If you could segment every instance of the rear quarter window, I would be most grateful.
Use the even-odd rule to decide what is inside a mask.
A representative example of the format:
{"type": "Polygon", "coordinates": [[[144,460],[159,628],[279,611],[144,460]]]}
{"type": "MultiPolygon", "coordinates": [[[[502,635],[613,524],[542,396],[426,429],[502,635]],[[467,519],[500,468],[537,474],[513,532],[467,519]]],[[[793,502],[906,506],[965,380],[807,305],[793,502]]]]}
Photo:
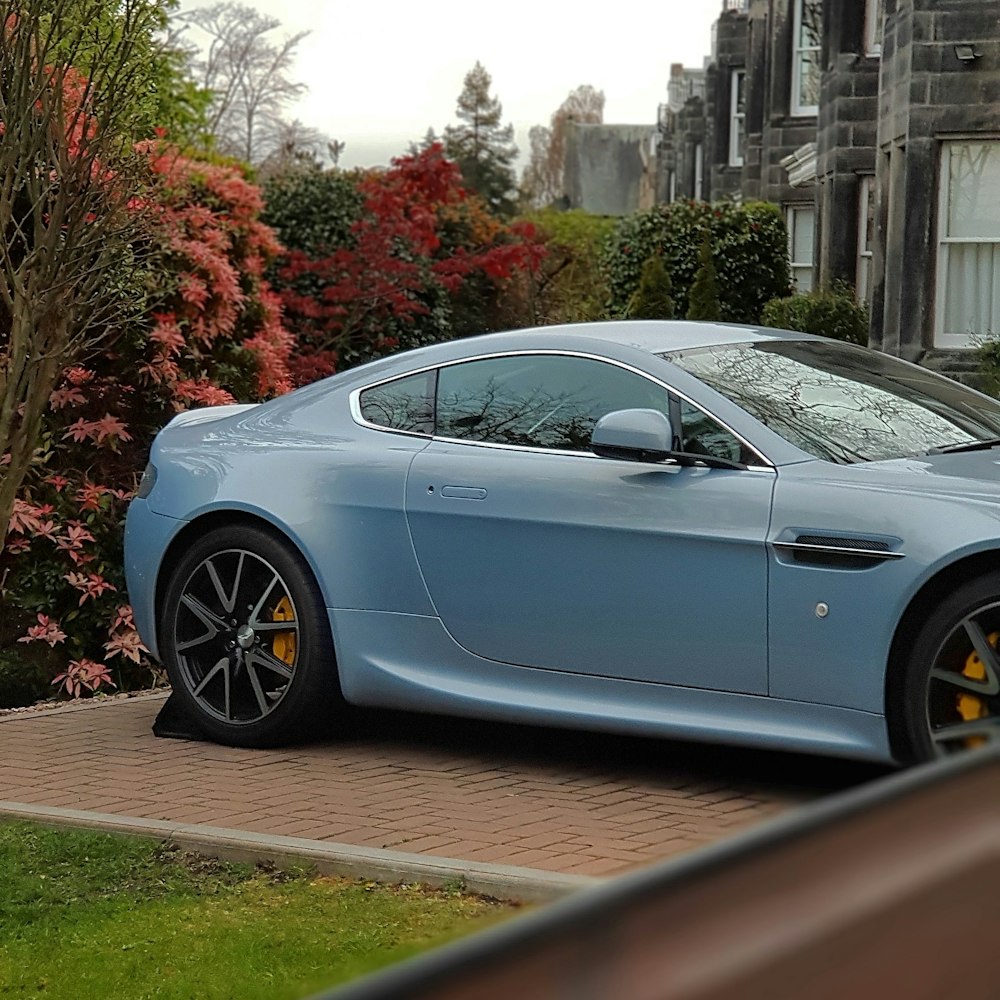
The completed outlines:
{"type": "Polygon", "coordinates": [[[434,402],[436,383],[436,370],[404,377],[361,391],[359,398],[360,413],[366,422],[380,428],[429,436],[434,434],[434,402]]]}

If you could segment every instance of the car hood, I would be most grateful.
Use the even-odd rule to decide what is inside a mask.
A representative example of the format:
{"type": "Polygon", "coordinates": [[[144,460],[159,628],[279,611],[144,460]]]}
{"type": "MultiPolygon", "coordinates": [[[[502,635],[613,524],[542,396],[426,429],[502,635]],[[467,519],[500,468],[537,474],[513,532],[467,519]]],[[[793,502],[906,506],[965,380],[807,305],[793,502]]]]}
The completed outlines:
{"type": "Polygon", "coordinates": [[[926,455],[874,462],[837,466],[822,462],[811,463],[810,474],[832,485],[865,489],[878,489],[910,495],[918,494],[956,499],[974,503],[1000,504],[1000,447],[984,451],[926,455]],[[819,466],[825,467],[821,473],[819,466]]]}

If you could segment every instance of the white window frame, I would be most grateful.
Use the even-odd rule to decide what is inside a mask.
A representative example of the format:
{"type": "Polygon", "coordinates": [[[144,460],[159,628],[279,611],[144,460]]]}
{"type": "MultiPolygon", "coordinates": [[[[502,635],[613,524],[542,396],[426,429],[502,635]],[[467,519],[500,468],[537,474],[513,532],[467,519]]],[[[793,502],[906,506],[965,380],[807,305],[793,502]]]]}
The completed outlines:
{"type": "Polygon", "coordinates": [[[744,158],[741,152],[741,142],[744,132],[746,115],[745,110],[739,110],[740,84],[742,80],[745,88],[746,69],[731,69],[730,104],[729,167],[743,167],[744,158]]]}
{"type": "Polygon", "coordinates": [[[856,298],[859,305],[870,306],[874,281],[873,268],[873,251],[868,241],[868,217],[869,201],[873,197],[875,188],[875,175],[864,175],[859,178],[858,235],[856,277],[856,298]]]}
{"type": "Polygon", "coordinates": [[[995,133],[954,137],[942,143],[941,148],[938,200],[935,321],[934,347],[958,349],[976,348],[987,334],[950,333],[945,330],[947,310],[947,291],[949,282],[950,248],[957,245],[994,245],[1000,254],[1000,231],[995,238],[981,237],[952,237],[948,235],[949,223],[949,202],[952,152],[955,148],[971,145],[995,144],[1000,151],[1000,136],[995,133]]]}
{"type": "Polygon", "coordinates": [[[883,15],[884,0],[866,0],[865,47],[866,55],[876,57],[881,56],[881,50],[883,15]]]}
{"type": "Polygon", "coordinates": [[[789,266],[796,294],[806,294],[813,290],[815,283],[815,234],[816,212],[815,205],[811,203],[800,203],[785,205],[785,216],[788,238],[789,266]],[[809,212],[813,217],[813,224],[814,244],[809,248],[810,260],[796,261],[794,256],[795,242],[795,215],[801,212],[809,212]],[[810,277],[808,289],[801,287],[796,279],[796,273],[808,269],[810,277]]]}
{"type": "Polygon", "coordinates": [[[801,89],[803,57],[808,54],[815,55],[817,62],[821,51],[821,46],[805,46],[801,45],[802,37],[803,7],[806,0],[794,0],[793,37],[792,86],[791,115],[798,117],[807,117],[817,115],[819,110],[818,105],[803,105],[801,89]]]}
{"type": "Polygon", "coordinates": [[[704,148],[703,143],[697,142],[694,147],[694,183],[693,200],[697,201],[701,201],[705,200],[703,191],[704,183],[704,148]]]}

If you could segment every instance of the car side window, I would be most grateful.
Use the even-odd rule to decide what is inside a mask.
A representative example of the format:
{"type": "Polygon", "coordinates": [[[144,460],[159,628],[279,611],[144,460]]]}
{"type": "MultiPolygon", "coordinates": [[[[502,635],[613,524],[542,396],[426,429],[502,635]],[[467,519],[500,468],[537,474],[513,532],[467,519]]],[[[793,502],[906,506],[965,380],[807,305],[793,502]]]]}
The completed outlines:
{"type": "Polygon", "coordinates": [[[557,355],[527,355],[477,360],[440,369],[437,398],[436,434],[445,438],[572,451],[588,451],[594,424],[608,412],[630,408],[653,408],[669,415],[669,394],[650,380],[612,364],[590,359],[557,355]]]}
{"type": "Polygon", "coordinates": [[[434,432],[434,403],[436,372],[431,371],[405,377],[370,388],[360,393],[359,401],[362,417],[368,422],[382,428],[431,436],[434,432]]]}
{"type": "Polygon", "coordinates": [[[753,457],[739,439],[698,408],[682,399],[680,403],[681,423],[681,445],[683,451],[692,454],[701,454],[748,464],[753,464],[753,457]]]}

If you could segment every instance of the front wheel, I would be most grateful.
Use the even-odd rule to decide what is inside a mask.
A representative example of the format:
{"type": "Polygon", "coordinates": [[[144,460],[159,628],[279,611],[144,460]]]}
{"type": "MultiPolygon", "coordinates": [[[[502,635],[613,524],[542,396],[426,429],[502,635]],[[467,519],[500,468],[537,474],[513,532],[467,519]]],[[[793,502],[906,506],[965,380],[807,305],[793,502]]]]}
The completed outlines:
{"type": "Polygon", "coordinates": [[[1000,741],[1000,573],[992,573],[966,583],[947,597],[927,619],[916,639],[896,710],[909,755],[915,760],[926,760],[1000,741]]]}
{"type": "Polygon", "coordinates": [[[217,528],[197,540],[176,566],[167,589],[162,615],[161,648],[172,687],[201,730],[216,742],[245,747],[275,746],[305,736],[322,711],[340,704],[332,640],[323,602],[311,573],[299,555],[267,532],[248,526],[217,528]]]}

